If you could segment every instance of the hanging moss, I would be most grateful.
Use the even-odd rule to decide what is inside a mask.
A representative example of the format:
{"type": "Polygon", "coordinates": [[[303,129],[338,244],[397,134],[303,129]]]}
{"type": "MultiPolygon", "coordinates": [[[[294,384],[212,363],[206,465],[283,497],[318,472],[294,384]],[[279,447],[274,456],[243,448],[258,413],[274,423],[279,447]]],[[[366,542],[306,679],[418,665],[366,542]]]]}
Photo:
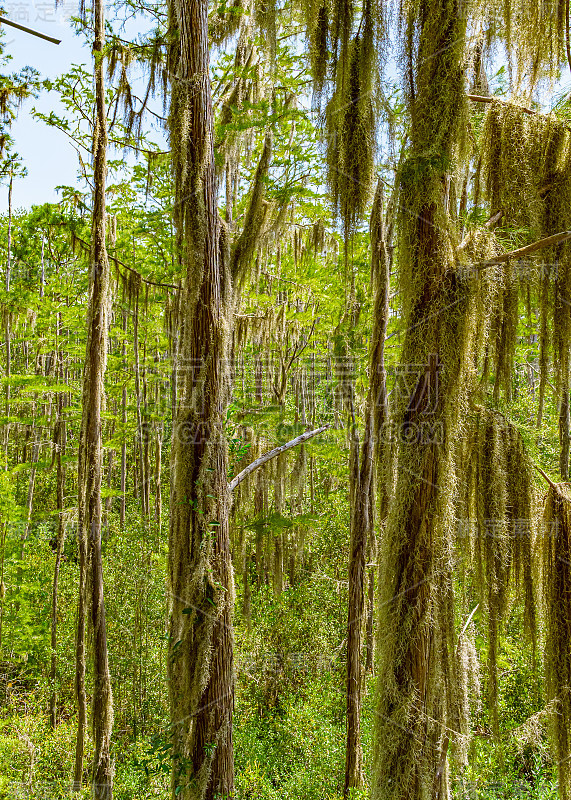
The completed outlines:
{"type": "Polygon", "coordinates": [[[477,0],[474,11],[483,22],[483,26],[489,35],[500,36],[506,46],[509,60],[509,70],[514,90],[521,92],[525,89],[529,96],[542,79],[555,80],[558,76],[558,71],[565,58],[565,0],[553,0],[548,3],[524,0],[477,0]]]}
{"type": "Polygon", "coordinates": [[[261,33],[269,56],[270,68],[273,73],[277,49],[277,28],[276,24],[277,4],[277,0],[256,0],[255,7],[255,16],[258,27],[261,33]]]}
{"type": "Polygon", "coordinates": [[[309,51],[311,62],[311,70],[313,81],[314,101],[318,102],[324,90],[327,74],[328,63],[330,48],[330,34],[329,11],[328,6],[324,3],[319,7],[315,20],[315,24],[310,28],[309,39],[309,51]]]}
{"type": "MultiPolygon", "coordinates": [[[[476,193],[483,187],[488,200],[491,213],[502,211],[500,227],[507,233],[515,228],[530,241],[570,229],[571,223],[571,138],[565,124],[553,117],[527,114],[516,106],[496,101],[488,108],[481,138],[476,193]]],[[[518,280],[529,302],[532,292],[538,294],[540,314],[540,382],[537,425],[541,423],[552,350],[557,388],[563,389],[568,380],[568,344],[571,333],[570,299],[571,295],[570,251],[567,242],[545,250],[529,264],[513,265],[518,276],[505,269],[502,296],[492,313],[496,376],[495,395],[497,401],[501,384],[509,392],[511,366],[515,350],[518,303],[516,284],[518,280]]]]}
{"type": "MultiPolygon", "coordinates": [[[[516,427],[497,411],[485,408],[481,409],[468,436],[469,444],[465,450],[466,500],[463,511],[467,514],[466,523],[473,519],[476,525],[469,525],[470,538],[461,535],[458,546],[465,551],[469,543],[468,556],[472,561],[475,584],[488,619],[488,697],[494,735],[499,736],[497,708],[498,685],[497,664],[500,628],[509,608],[510,591],[523,598],[525,625],[535,650],[537,634],[536,591],[533,566],[534,518],[534,496],[532,466],[521,436],[516,427]]],[[[458,529],[466,534],[465,524],[458,529]]]]}
{"type": "Polygon", "coordinates": [[[346,82],[338,88],[326,108],[327,156],[328,179],[333,205],[343,221],[346,233],[350,234],[364,214],[371,197],[374,167],[376,125],[371,96],[371,64],[367,63],[370,56],[365,35],[356,37],[351,44],[349,73],[346,82]]]}
{"type": "Polygon", "coordinates": [[[219,7],[211,17],[209,27],[209,34],[212,42],[219,46],[238,32],[243,15],[249,13],[250,9],[250,4],[241,0],[233,0],[232,4],[222,12],[219,7]]]}
{"type": "Polygon", "coordinates": [[[513,227],[530,229],[530,239],[537,238],[541,230],[542,205],[539,193],[542,178],[541,167],[547,124],[544,118],[533,117],[524,113],[516,107],[495,100],[490,105],[486,114],[480,143],[481,153],[480,169],[482,182],[493,213],[503,208],[506,221],[513,227]]]}

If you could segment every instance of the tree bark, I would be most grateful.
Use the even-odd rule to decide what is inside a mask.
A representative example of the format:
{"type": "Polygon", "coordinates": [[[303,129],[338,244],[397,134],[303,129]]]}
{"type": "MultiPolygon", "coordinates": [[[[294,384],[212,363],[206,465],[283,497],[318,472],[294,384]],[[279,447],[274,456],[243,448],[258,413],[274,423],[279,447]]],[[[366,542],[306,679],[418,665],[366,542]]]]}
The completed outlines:
{"type": "Polygon", "coordinates": [[[168,69],[171,81],[169,128],[172,147],[175,194],[174,215],[179,260],[185,274],[175,361],[177,365],[171,455],[171,491],[169,545],[169,579],[171,596],[169,678],[173,764],[171,783],[173,800],[209,800],[234,794],[232,730],[234,684],[232,615],[234,592],[229,533],[230,494],[227,481],[228,458],[224,426],[231,385],[230,346],[236,296],[231,283],[239,287],[250,265],[267,207],[262,201],[271,152],[271,136],[266,137],[242,231],[230,253],[227,230],[218,216],[213,136],[213,117],[209,71],[208,10],[207,0],[170,0],[168,69]]]}
{"type": "Polygon", "coordinates": [[[172,732],[172,767],[171,786],[173,800],[212,800],[233,795],[234,783],[232,732],[234,684],[232,613],[234,592],[229,539],[230,494],[227,483],[228,462],[224,423],[230,388],[229,333],[232,299],[227,254],[217,209],[208,36],[208,5],[206,0],[169,0],[171,102],[169,124],[175,182],[175,221],[178,245],[185,276],[177,366],[177,393],[171,453],[171,488],[169,550],[170,622],[169,688],[172,732]]]}
{"type": "Polygon", "coordinates": [[[569,481],[569,460],[571,436],[570,427],[571,427],[570,410],[570,403],[568,381],[566,380],[561,392],[559,423],[560,443],[560,474],[562,483],[569,481]]]}
{"type": "MultiPolygon", "coordinates": [[[[5,438],[5,456],[6,468],[8,464],[10,423],[9,421],[10,413],[10,402],[11,392],[10,388],[11,366],[11,334],[10,313],[7,311],[5,325],[6,355],[6,375],[7,381],[5,389],[5,411],[6,415],[5,438]]],[[[5,284],[6,292],[10,293],[11,277],[11,258],[12,236],[12,204],[13,176],[11,173],[10,178],[8,196],[8,226],[7,249],[7,259],[5,279],[5,284]]]]}
{"type": "Polygon", "coordinates": [[[416,387],[398,398],[396,417],[398,428],[396,484],[381,542],[380,606],[378,619],[380,656],[377,691],[372,800],[425,800],[442,794],[442,784],[433,781],[439,767],[440,745],[447,719],[447,697],[443,696],[437,676],[442,676],[452,658],[449,641],[444,634],[438,639],[435,624],[448,583],[445,526],[454,485],[450,468],[459,410],[462,406],[460,390],[468,343],[464,329],[470,293],[457,274],[447,239],[448,211],[446,200],[447,170],[459,130],[464,89],[463,60],[466,22],[458,1],[422,4],[406,23],[417,44],[409,56],[414,83],[410,90],[411,129],[409,154],[400,172],[401,232],[399,258],[408,290],[405,307],[406,325],[401,362],[403,373],[420,368],[416,387]]]}
{"type": "MultiPolygon", "coordinates": [[[[121,478],[120,519],[120,524],[122,529],[124,528],[126,512],[126,485],[127,463],[126,429],[127,419],[127,388],[125,383],[122,390],[121,409],[122,436],[121,457],[121,478]]],[[[124,336],[122,348],[123,363],[125,373],[127,368],[126,357],[126,343],[124,336]]],[[[123,310],[123,333],[126,334],[127,330],[127,312],[123,310]]]]}
{"type": "Polygon", "coordinates": [[[79,595],[76,678],[79,712],[74,787],[77,791],[81,788],[86,715],[85,682],[85,619],[88,605],[87,588],[89,569],[90,601],[90,618],[93,631],[93,695],[92,706],[94,753],[92,769],[93,797],[97,800],[111,800],[113,792],[113,767],[109,750],[113,723],[113,705],[107,646],[101,542],[102,509],[101,494],[103,452],[102,447],[102,409],[108,341],[109,266],[106,244],[106,220],[105,197],[107,161],[107,137],[104,76],[105,21],[103,0],[96,0],[94,7],[95,29],[93,50],[94,54],[95,96],[96,111],[93,138],[93,177],[94,187],[92,221],[90,293],[87,320],[87,345],[83,377],[82,420],[78,459],[78,530],[80,546],[80,591],[79,595]]]}
{"type": "Polygon", "coordinates": [[[57,626],[58,604],[58,585],[60,568],[65,538],[64,503],[65,479],[65,468],[62,462],[62,458],[65,454],[66,440],[66,426],[63,417],[63,395],[60,393],[58,407],[58,417],[56,423],[56,433],[54,437],[54,445],[56,449],[56,467],[57,471],[56,486],[56,502],[58,513],[58,524],[52,593],[51,646],[50,681],[51,685],[50,708],[50,724],[53,730],[57,723],[57,626]]]}
{"type": "Polygon", "coordinates": [[[351,546],[349,569],[349,591],[348,600],[346,698],[347,714],[347,730],[344,797],[348,797],[351,788],[362,788],[363,780],[362,753],[360,730],[361,698],[362,694],[361,648],[364,608],[365,549],[372,521],[370,517],[371,507],[369,500],[373,469],[373,456],[372,415],[369,408],[367,414],[362,449],[360,454],[357,432],[353,432],[350,470],[351,474],[351,546]]]}

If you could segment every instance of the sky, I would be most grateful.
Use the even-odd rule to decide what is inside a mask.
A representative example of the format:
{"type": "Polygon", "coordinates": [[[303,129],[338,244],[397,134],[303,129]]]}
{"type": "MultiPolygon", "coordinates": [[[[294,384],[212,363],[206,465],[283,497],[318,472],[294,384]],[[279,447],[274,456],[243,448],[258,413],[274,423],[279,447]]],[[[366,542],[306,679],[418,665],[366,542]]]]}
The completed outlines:
{"type": "MultiPolygon", "coordinates": [[[[62,40],[58,46],[7,26],[1,26],[4,32],[5,53],[12,57],[6,70],[15,72],[26,66],[31,66],[40,72],[42,78],[53,78],[67,71],[73,63],[91,65],[91,53],[69,24],[70,16],[78,14],[78,1],[65,0],[55,8],[55,0],[6,0],[4,7],[4,16],[21,24],[62,40]]],[[[38,98],[25,101],[12,128],[15,149],[21,157],[28,171],[27,177],[15,180],[13,190],[13,208],[28,208],[32,205],[58,201],[57,185],[74,185],[78,170],[77,155],[64,134],[32,118],[30,111],[33,106],[44,112],[60,109],[55,93],[44,93],[38,98]]],[[[0,213],[7,210],[7,187],[0,184],[0,213]]]]}

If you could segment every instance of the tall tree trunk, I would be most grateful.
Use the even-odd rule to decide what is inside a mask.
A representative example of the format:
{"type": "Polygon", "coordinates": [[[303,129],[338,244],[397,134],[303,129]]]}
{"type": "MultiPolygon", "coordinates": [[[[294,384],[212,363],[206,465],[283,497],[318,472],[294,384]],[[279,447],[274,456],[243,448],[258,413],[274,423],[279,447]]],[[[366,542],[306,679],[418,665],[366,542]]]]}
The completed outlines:
{"type": "Polygon", "coordinates": [[[94,186],[92,228],[90,290],[87,323],[87,342],[83,381],[83,408],[78,461],[78,529],[80,544],[80,594],[79,598],[76,679],[80,712],[77,741],[74,788],[80,789],[82,776],[85,727],[85,620],[87,605],[87,583],[88,569],[90,576],[90,618],[93,631],[93,693],[92,708],[94,747],[92,776],[94,800],[111,800],[113,789],[113,770],[110,751],[110,743],[113,721],[112,695],[108,659],[105,612],[103,592],[103,572],[101,542],[102,505],[101,498],[102,466],[102,409],[108,340],[109,267],[106,245],[106,222],[105,195],[107,160],[107,139],[103,52],[105,43],[104,0],[96,0],[94,7],[94,61],[96,114],[93,141],[93,176],[94,186]]]}
{"type": "Polygon", "coordinates": [[[344,796],[348,797],[350,789],[361,787],[363,783],[362,752],[360,730],[361,696],[362,690],[361,651],[362,626],[364,611],[365,551],[371,523],[370,514],[372,509],[369,498],[373,469],[372,415],[368,409],[361,454],[359,450],[359,442],[356,430],[352,435],[350,472],[351,476],[351,545],[349,571],[348,618],[347,629],[347,672],[346,676],[347,730],[344,796]]]}
{"type": "MultiPolygon", "coordinates": [[[[10,314],[8,310],[6,313],[5,332],[6,348],[6,376],[7,380],[5,390],[5,411],[6,415],[5,438],[5,455],[6,469],[8,464],[8,453],[10,424],[9,420],[10,414],[10,400],[11,392],[10,388],[11,366],[11,331],[10,314]]],[[[10,178],[8,196],[8,226],[7,249],[7,258],[5,280],[5,284],[6,292],[9,293],[11,284],[11,260],[12,238],[12,204],[13,176],[11,173],[10,178]]]]}
{"type": "MultiPolygon", "coordinates": [[[[274,561],[273,568],[273,585],[274,593],[279,596],[283,591],[284,557],[283,536],[282,531],[279,527],[277,531],[273,533],[274,561]]],[[[285,484],[287,461],[287,454],[281,454],[277,457],[276,464],[275,491],[274,498],[275,512],[281,516],[284,510],[285,496],[285,484]]]]}
{"type": "Polygon", "coordinates": [[[447,722],[449,677],[444,672],[451,660],[449,630],[454,630],[453,621],[443,630],[434,626],[449,592],[446,528],[454,485],[451,460],[462,399],[460,393],[469,337],[464,328],[471,293],[458,275],[450,251],[447,227],[450,223],[446,201],[447,170],[458,137],[465,87],[462,67],[465,41],[465,19],[458,0],[442,3],[426,3],[411,8],[407,28],[409,36],[411,140],[409,155],[400,172],[401,223],[400,266],[409,295],[405,298],[406,326],[401,361],[404,372],[423,364],[413,393],[400,396],[396,416],[399,434],[396,485],[381,543],[382,577],[380,581],[379,640],[380,646],[372,795],[373,800],[425,800],[443,795],[440,765],[444,726],[447,722]]]}
{"type": "Polygon", "coordinates": [[[169,553],[169,576],[171,596],[169,678],[173,764],[171,784],[173,800],[211,800],[232,795],[234,787],[232,728],[234,687],[232,609],[234,592],[229,540],[229,517],[230,499],[227,484],[228,463],[224,424],[229,388],[229,318],[231,314],[231,285],[217,208],[208,36],[208,3],[204,0],[169,0],[170,51],[168,65],[172,88],[169,124],[175,181],[175,222],[185,280],[178,356],[178,383],[171,455],[171,487],[169,553]]]}
{"type": "MultiPolygon", "coordinates": [[[[362,633],[365,605],[366,552],[375,550],[371,545],[374,539],[374,459],[378,462],[381,452],[386,457],[381,436],[388,414],[384,349],[388,318],[389,288],[389,268],[384,235],[382,182],[378,181],[370,222],[372,252],[371,273],[374,297],[374,314],[370,358],[371,362],[370,381],[363,442],[360,453],[357,435],[354,431],[351,446],[350,482],[351,490],[351,549],[350,553],[347,640],[347,732],[344,795],[348,796],[350,789],[361,787],[363,782],[360,719],[362,696],[362,672],[361,667],[362,633]]],[[[385,516],[387,494],[386,465],[376,470],[379,480],[381,518],[385,516]]],[[[371,601],[367,623],[367,660],[371,659],[372,620],[373,610],[371,601]]]]}
{"type": "MultiPolygon", "coordinates": [[[[370,567],[368,573],[367,607],[366,616],[365,653],[365,673],[370,675],[373,671],[374,661],[374,617],[375,577],[375,567],[370,567]]],[[[375,553],[371,548],[368,552],[374,557],[375,553]]]]}
{"type": "Polygon", "coordinates": [[[160,532],[162,513],[162,497],[161,482],[162,460],[163,425],[155,425],[155,448],[154,471],[155,520],[160,532]]]}
{"type": "Polygon", "coordinates": [[[138,333],[139,311],[139,292],[137,291],[135,299],[134,313],[133,338],[135,369],[135,387],[137,418],[137,433],[139,452],[139,468],[141,495],[142,513],[145,518],[148,514],[147,497],[147,475],[144,468],[146,464],[144,455],[145,451],[144,443],[145,435],[143,428],[143,423],[141,405],[142,401],[140,380],[139,338],[138,333]]]}

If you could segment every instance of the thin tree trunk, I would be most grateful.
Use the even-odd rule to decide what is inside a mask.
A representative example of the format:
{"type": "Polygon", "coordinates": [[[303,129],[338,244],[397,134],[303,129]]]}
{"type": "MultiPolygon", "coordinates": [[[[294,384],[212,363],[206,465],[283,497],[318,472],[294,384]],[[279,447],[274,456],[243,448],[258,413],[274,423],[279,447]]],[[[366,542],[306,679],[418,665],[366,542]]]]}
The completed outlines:
{"type": "Polygon", "coordinates": [[[352,433],[350,474],[351,490],[351,548],[349,570],[348,614],[347,633],[347,673],[346,677],[347,729],[344,796],[348,797],[351,788],[360,788],[363,783],[362,752],[360,730],[361,696],[362,691],[361,658],[361,644],[364,607],[365,552],[371,523],[369,495],[373,471],[373,460],[372,413],[368,410],[361,454],[359,451],[359,441],[356,431],[352,433]]]}
{"type": "Polygon", "coordinates": [[[162,460],[163,424],[155,427],[155,460],[154,469],[155,519],[156,523],[160,530],[162,514],[162,499],[161,480],[162,460]]]}
{"type": "MultiPolygon", "coordinates": [[[[121,464],[121,491],[120,514],[120,522],[121,528],[124,528],[126,511],[126,485],[127,463],[126,429],[127,419],[127,388],[124,384],[122,391],[121,411],[122,431],[121,464]]],[[[126,371],[126,344],[124,335],[122,350],[124,368],[126,371]]],[[[123,333],[126,334],[127,328],[127,313],[123,310],[123,333]]]]}
{"type": "MultiPolygon", "coordinates": [[[[5,438],[5,457],[6,469],[8,464],[8,456],[10,424],[9,420],[10,414],[10,397],[11,393],[10,388],[11,366],[11,334],[10,315],[7,311],[5,326],[6,354],[6,376],[7,380],[5,390],[5,411],[6,415],[5,438]]],[[[7,259],[5,281],[6,292],[10,293],[11,277],[11,260],[12,238],[12,203],[13,175],[10,175],[9,189],[8,194],[8,225],[7,248],[7,259]]]]}
{"type": "MultiPolygon", "coordinates": [[[[379,180],[371,215],[370,228],[372,251],[371,270],[374,298],[374,314],[370,357],[371,373],[363,442],[360,454],[357,433],[353,430],[350,473],[351,501],[351,548],[349,568],[348,623],[347,630],[347,730],[344,797],[348,796],[351,788],[360,788],[363,782],[360,719],[363,686],[361,664],[362,626],[365,610],[366,551],[374,549],[371,545],[374,540],[374,462],[385,461],[386,450],[381,439],[384,425],[388,418],[384,348],[388,318],[389,286],[389,266],[384,235],[382,182],[379,180]]],[[[387,503],[387,468],[376,469],[380,492],[380,516],[384,519],[387,503]]],[[[372,601],[370,600],[367,622],[367,660],[372,659],[372,601]]]]}
{"type": "Polygon", "coordinates": [[[56,466],[57,470],[56,487],[56,502],[58,513],[58,523],[57,540],[52,592],[51,649],[50,682],[51,686],[50,707],[50,724],[53,730],[57,723],[57,626],[58,604],[58,585],[60,568],[65,538],[64,503],[65,481],[65,468],[62,463],[62,458],[65,454],[66,438],[66,432],[65,421],[62,414],[63,410],[63,395],[60,394],[59,401],[58,418],[56,422],[56,434],[54,438],[54,444],[56,448],[56,466]]]}
{"type": "Polygon", "coordinates": [[[375,567],[370,567],[368,574],[367,609],[366,620],[366,631],[365,648],[366,652],[365,659],[365,674],[370,674],[373,672],[374,658],[374,607],[375,585],[375,567]]]}
{"type": "Polygon", "coordinates": [[[139,349],[138,324],[139,318],[139,293],[137,292],[135,301],[133,338],[135,371],[135,387],[137,418],[137,433],[139,452],[140,494],[141,495],[142,513],[145,518],[148,514],[147,497],[146,485],[147,481],[147,476],[145,472],[145,453],[143,424],[141,406],[140,370],[139,349]]]}
{"type": "Polygon", "coordinates": [[[0,547],[0,659],[2,655],[3,620],[5,603],[6,589],[4,581],[5,559],[6,537],[8,524],[5,520],[1,522],[0,537],[1,542],[0,547]]]}
{"type": "Polygon", "coordinates": [[[92,775],[94,800],[111,800],[113,792],[113,770],[110,751],[110,743],[113,721],[112,695],[108,659],[105,612],[103,592],[103,571],[101,547],[102,504],[101,499],[102,465],[102,409],[108,338],[109,268],[106,244],[106,221],[105,200],[107,141],[103,53],[105,42],[104,0],[96,0],[94,7],[95,26],[94,45],[95,98],[96,108],[93,149],[94,194],[93,198],[90,294],[87,323],[87,342],[83,381],[83,409],[78,460],[78,522],[80,546],[80,593],[79,597],[76,678],[80,711],[77,740],[74,788],[81,788],[85,728],[85,620],[87,605],[87,574],[90,569],[90,618],[93,631],[93,695],[92,708],[94,747],[92,775]]]}
{"type": "Polygon", "coordinates": [[[561,400],[559,422],[560,444],[560,471],[561,481],[566,482],[569,480],[569,460],[571,436],[570,427],[571,427],[570,410],[570,403],[568,382],[566,381],[561,393],[561,400]]]}

